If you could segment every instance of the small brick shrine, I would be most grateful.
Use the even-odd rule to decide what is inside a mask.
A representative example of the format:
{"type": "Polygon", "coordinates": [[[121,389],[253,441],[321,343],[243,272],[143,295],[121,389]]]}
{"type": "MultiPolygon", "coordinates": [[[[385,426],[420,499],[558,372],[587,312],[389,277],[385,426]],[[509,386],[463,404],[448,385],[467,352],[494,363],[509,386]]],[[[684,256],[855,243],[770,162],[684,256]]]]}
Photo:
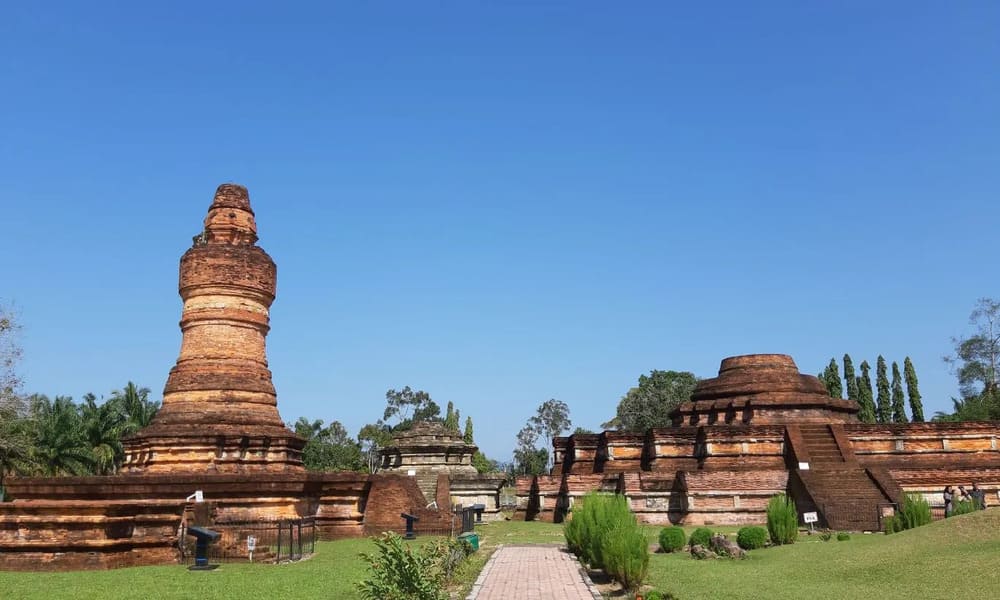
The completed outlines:
{"type": "Polygon", "coordinates": [[[448,475],[451,491],[449,502],[467,507],[480,504],[485,506],[481,515],[483,520],[490,521],[502,518],[500,511],[500,490],[506,482],[506,477],[503,473],[479,474],[472,464],[472,458],[478,449],[475,445],[466,443],[459,433],[450,430],[441,422],[418,422],[409,430],[396,434],[391,443],[380,452],[382,472],[403,474],[415,478],[426,499],[433,500],[438,478],[442,473],[448,475]]]}
{"type": "Polygon", "coordinates": [[[922,493],[931,503],[937,516],[943,515],[943,486],[976,483],[987,492],[987,501],[996,504],[1000,487],[1000,422],[865,424],[857,421],[858,403],[830,397],[817,377],[801,374],[790,356],[766,354],[723,359],[718,377],[701,381],[688,401],[670,413],[674,427],[652,429],[642,434],[611,431],[587,435],[576,434],[553,439],[555,465],[551,475],[517,479],[518,517],[562,521],[577,498],[592,490],[624,493],[642,522],[658,524],[729,524],[764,523],[767,500],[778,492],[793,496],[800,512],[818,512],[819,526],[842,530],[880,530],[880,519],[909,492],[922,493]]]}

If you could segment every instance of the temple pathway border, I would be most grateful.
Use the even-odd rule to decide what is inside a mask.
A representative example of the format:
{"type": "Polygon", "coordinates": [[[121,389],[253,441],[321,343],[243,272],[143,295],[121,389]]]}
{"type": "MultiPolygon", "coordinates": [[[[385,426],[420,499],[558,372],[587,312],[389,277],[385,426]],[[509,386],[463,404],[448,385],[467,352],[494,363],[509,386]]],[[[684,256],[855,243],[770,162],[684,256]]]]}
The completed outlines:
{"type": "Polygon", "coordinates": [[[499,545],[484,567],[465,600],[519,600],[526,599],[581,600],[601,600],[602,596],[582,565],[562,547],[549,545],[499,545]]]}

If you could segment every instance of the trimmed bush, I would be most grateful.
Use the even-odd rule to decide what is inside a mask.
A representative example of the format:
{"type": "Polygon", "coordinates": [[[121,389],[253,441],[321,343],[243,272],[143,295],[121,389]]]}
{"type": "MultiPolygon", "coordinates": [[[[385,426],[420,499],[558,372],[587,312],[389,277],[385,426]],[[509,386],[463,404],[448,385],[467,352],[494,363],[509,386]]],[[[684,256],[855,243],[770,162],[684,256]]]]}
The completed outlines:
{"type": "Polygon", "coordinates": [[[931,509],[926,499],[921,494],[906,494],[901,508],[897,518],[900,526],[897,531],[913,528],[931,523],[931,509]]]}
{"type": "Polygon", "coordinates": [[[686,535],[682,527],[677,526],[665,527],[660,531],[658,540],[661,551],[669,553],[681,550],[686,544],[686,535]]]}
{"type": "Polygon", "coordinates": [[[690,535],[689,543],[692,547],[695,545],[700,545],[708,549],[710,540],[712,536],[712,532],[710,529],[702,527],[703,528],[698,528],[690,535]]]}
{"type": "Polygon", "coordinates": [[[767,528],[772,544],[781,545],[794,543],[798,534],[798,514],[794,501],[783,493],[770,498],[767,508],[767,528]]]}
{"type": "Polygon", "coordinates": [[[823,541],[830,541],[833,537],[833,532],[828,530],[827,531],[823,531],[820,535],[820,539],[823,541]]]}
{"type": "Polygon", "coordinates": [[[837,541],[846,541],[850,540],[850,535],[846,532],[838,532],[837,535],[837,541]]]}
{"type": "Polygon", "coordinates": [[[765,528],[758,526],[748,526],[740,529],[737,534],[737,543],[739,547],[745,550],[750,550],[762,548],[766,545],[768,537],[768,533],[765,528]]]}
{"type": "Polygon", "coordinates": [[[630,525],[619,525],[608,531],[603,538],[601,554],[604,564],[604,570],[607,575],[622,584],[624,588],[630,592],[637,590],[641,585],[647,574],[649,559],[649,549],[648,542],[642,529],[634,520],[630,525]]]}

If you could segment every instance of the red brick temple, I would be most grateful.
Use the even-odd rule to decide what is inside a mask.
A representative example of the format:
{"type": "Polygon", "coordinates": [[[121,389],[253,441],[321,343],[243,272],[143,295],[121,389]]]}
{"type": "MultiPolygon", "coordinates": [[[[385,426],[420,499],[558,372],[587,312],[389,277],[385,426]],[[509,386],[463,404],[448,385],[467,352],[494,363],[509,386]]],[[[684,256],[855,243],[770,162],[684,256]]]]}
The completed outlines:
{"type": "MultiPolygon", "coordinates": [[[[269,329],[269,308],[275,297],[277,267],[257,244],[257,228],[246,188],[228,183],[218,188],[200,234],[180,261],[179,293],[183,301],[181,351],[165,385],[162,407],[150,425],[125,442],[127,458],[121,475],[94,477],[10,478],[5,489],[14,501],[0,504],[0,569],[47,570],[114,567],[177,562],[181,520],[205,514],[210,526],[236,522],[314,517],[322,538],[353,536],[401,527],[400,511],[421,516],[420,526],[444,530],[451,523],[449,474],[443,472],[432,485],[433,497],[427,499],[414,478],[395,474],[307,473],[300,458],[304,442],[282,423],[266,358],[265,339],[269,329]],[[186,499],[198,490],[204,497],[200,510],[186,499]],[[425,508],[435,500],[443,510],[425,508]]],[[[468,488],[467,475],[460,484],[468,488]]]]}
{"type": "Polygon", "coordinates": [[[672,427],[656,428],[640,434],[609,431],[598,434],[560,437],[553,440],[555,465],[551,475],[518,478],[518,515],[523,518],[562,521],[578,497],[595,490],[624,493],[641,520],[648,523],[717,524],[764,523],[767,500],[778,492],[794,497],[800,513],[817,511],[820,526],[841,530],[879,530],[881,518],[909,492],[922,493],[941,516],[943,486],[976,483],[987,492],[987,502],[997,504],[1000,485],[1000,422],[865,424],[857,420],[859,407],[856,401],[831,398],[817,377],[799,373],[791,356],[764,354],[723,359],[718,377],[700,381],[690,400],[671,412],[672,427]]]}

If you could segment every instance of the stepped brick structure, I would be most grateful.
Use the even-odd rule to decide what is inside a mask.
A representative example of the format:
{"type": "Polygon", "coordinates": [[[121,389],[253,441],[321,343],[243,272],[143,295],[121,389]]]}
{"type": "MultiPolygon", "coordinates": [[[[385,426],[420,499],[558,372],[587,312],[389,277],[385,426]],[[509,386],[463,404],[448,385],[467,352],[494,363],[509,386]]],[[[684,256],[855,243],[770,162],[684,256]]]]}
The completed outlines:
{"type": "Polygon", "coordinates": [[[226,183],[219,187],[204,223],[204,229],[180,260],[179,291],[184,304],[180,326],[183,334],[180,355],[167,380],[161,408],[150,425],[126,443],[126,472],[165,473],[205,469],[210,472],[283,472],[303,470],[300,453],[305,442],[289,431],[281,420],[265,352],[265,338],[269,329],[269,309],[276,295],[276,265],[267,253],[256,245],[257,229],[246,188],[226,183]]]}
{"type": "Polygon", "coordinates": [[[449,430],[444,424],[436,422],[418,422],[410,430],[397,433],[390,444],[380,452],[382,471],[386,473],[398,473],[414,477],[428,503],[435,500],[441,508],[453,504],[468,506],[480,504],[486,506],[481,516],[485,520],[500,520],[500,490],[507,480],[504,474],[480,474],[472,464],[472,458],[478,449],[475,445],[466,443],[460,434],[449,430]],[[443,499],[435,496],[439,477],[442,473],[449,476],[451,494],[443,499]]]}
{"type": "MultiPolygon", "coordinates": [[[[452,513],[427,507],[422,493],[411,476],[305,472],[301,460],[303,441],[282,425],[265,353],[265,339],[269,326],[268,310],[275,297],[276,269],[273,261],[257,244],[256,224],[245,187],[229,184],[219,186],[201,232],[180,261],[180,294],[184,303],[180,326],[183,334],[180,355],[167,380],[162,407],[150,426],[126,441],[127,460],[122,475],[99,477],[11,478],[4,483],[14,502],[0,503],[0,569],[51,570],[116,567],[177,562],[183,521],[216,526],[252,520],[315,518],[321,537],[355,536],[403,526],[398,513],[407,511],[420,517],[419,526],[440,531],[451,527],[452,513]],[[185,499],[201,490],[205,503],[196,506],[185,499]]],[[[433,493],[446,504],[451,492],[448,474],[438,476],[433,493]]]]}
{"type": "Polygon", "coordinates": [[[921,493],[931,502],[939,516],[943,513],[942,487],[977,481],[995,504],[1000,483],[1000,423],[923,423],[880,425],[858,423],[856,401],[830,398],[818,378],[801,374],[789,356],[768,354],[733,357],[723,360],[718,377],[701,381],[690,399],[671,413],[673,427],[653,429],[641,434],[607,431],[597,435],[574,435],[553,440],[555,464],[552,475],[517,479],[518,515],[525,519],[563,520],[577,498],[592,490],[624,493],[640,519],[648,523],[721,524],[763,523],[768,499],[778,493],[790,493],[801,512],[818,512],[819,526],[847,530],[876,530],[907,492],[921,493]]]}

